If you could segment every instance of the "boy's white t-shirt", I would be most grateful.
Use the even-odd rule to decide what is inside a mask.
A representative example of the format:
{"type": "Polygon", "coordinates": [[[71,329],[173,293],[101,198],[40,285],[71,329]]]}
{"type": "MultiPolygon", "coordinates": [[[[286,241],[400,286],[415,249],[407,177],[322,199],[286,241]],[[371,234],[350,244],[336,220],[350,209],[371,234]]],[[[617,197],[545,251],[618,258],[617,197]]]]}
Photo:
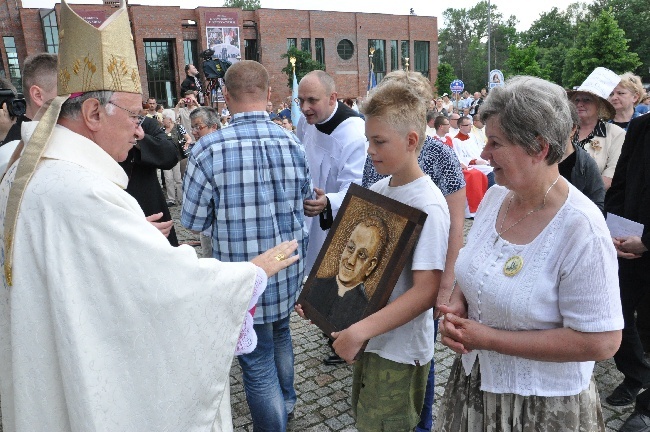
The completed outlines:
{"type": "MultiPolygon", "coordinates": [[[[428,216],[422,229],[420,237],[403,270],[389,299],[389,304],[413,286],[412,270],[443,270],[445,265],[450,223],[450,218],[447,204],[441,192],[429,176],[423,176],[408,184],[396,187],[389,186],[390,177],[385,178],[372,185],[370,189],[381,194],[426,212],[428,216]]],[[[434,336],[434,322],[432,309],[429,309],[409,322],[384,334],[375,337],[370,340],[365,351],[375,353],[383,358],[403,364],[424,365],[433,358],[435,341],[434,336]]]]}

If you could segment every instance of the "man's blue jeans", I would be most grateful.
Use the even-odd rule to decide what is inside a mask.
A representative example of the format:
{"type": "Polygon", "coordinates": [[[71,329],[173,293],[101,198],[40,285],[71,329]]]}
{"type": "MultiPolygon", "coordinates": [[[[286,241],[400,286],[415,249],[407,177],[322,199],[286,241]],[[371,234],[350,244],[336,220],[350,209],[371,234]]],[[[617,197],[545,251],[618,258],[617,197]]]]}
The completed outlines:
{"type": "Polygon", "coordinates": [[[255,432],[285,432],[287,425],[287,415],[293,411],[296,400],[296,394],[293,386],[294,382],[294,357],[289,324],[291,319],[288,317],[272,323],[253,325],[258,338],[257,348],[251,353],[237,357],[243,372],[244,387],[249,408],[251,412],[255,432]]]}
{"type": "MultiPolygon", "coordinates": [[[[413,432],[430,432],[432,428],[432,410],[435,399],[435,394],[434,390],[435,386],[434,359],[432,359],[426,387],[424,401],[420,416],[420,421],[413,432]]],[[[438,326],[438,320],[434,320],[434,342],[437,336],[438,326]]]]}

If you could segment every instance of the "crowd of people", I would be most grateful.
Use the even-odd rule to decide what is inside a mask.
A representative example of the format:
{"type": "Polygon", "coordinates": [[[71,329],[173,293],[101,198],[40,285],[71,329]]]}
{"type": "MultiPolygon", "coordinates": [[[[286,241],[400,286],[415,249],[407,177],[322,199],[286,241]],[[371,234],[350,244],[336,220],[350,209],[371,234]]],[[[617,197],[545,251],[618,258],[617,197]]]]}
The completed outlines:
{"type": "MultiPolygon", "coordinates": [[[[510,78],[501,86],[451,99],[447,93],[435,97],[430,81],[417,72],[391,71],[364,99],[339,98],[333,77],[324,71],[312,71],[300,80],[297,101],[301,119],[293,126],[287,103],[274,111],[268,71],[257,61],[237,61],[224,73],[222,90],[226,106],[220,112],[208,105],[197,68],[187,64],[182,96],[174,107],[165,108],[152,97],[143,102],[138,80],[89,82],[65,75],[80,54],[74,37],[89,37],[88,25],[63,3],[61,17],[62,38],[59,55],[37,54],[26,59],[23,75],[26,113],[13,120],[3,105],[0,114],[1,129],[11,140],[0,146],[3,288],[0,292],[0,395],[4,430],[232,430],[229,391],[230,362],[237,356],[255,431],[284,432],[295,414],[296,395],[290,314],[310,318],[297,299],[306,276],[311,272],[352,182],[422,211],[428,216],[385,307],[373,313],[341,314],[329,309],[353,300],[364,309],[369,302],[363,284],[382,258],[386,225],[373,217],[358,223],[350,235],[336,276],[318,279],[324,293],[314,295],[342,325],[327,339],[332,351],[324,364],[354,363],[351,401],[358,431],[441,431],[606,430],[593,374],[594,362],[613,357],[625,380],[605,399],[609,405],[637,404],[620,431],[650,431],[650,367],[645,356],[650,343],[636,328],[647,328],[650,279],[650,118],[640,106],[647,99],[639,77],[598,68],[579,87],[568,90],[542,79],[524,76],[510,78]],[[434,347],[439,330],[441,342],[458,353],[439,405],[436,424],[432,424],[435,381],[434,347]],[[200,234],[203,259],[177,239],[169,207],[181,207],[181,225],[200,234]],[[613,238],[605,218],[610,213],[642,224],[639,232],[613,238]],[[468,217],[474,221],[463,248],[463,228],[468,217]]],[[[124,55],[124,68],[137,75],[136,55],[119,42],[131,34],[124,6],[100,32],[111,33],[105,55],[124,55]]]]}

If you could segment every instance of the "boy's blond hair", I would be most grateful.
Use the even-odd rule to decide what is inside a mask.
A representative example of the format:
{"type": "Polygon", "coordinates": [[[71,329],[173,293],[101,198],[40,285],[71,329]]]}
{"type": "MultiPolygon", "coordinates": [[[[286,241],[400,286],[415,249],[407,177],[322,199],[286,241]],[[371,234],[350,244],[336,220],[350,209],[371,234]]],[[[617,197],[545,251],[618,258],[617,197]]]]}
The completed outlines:
{"type": "Polygon", "coordinates": [[[420,72],[408,72],[399,70],[389,73],[374,90],[370,95],[368,100],[363,104],[362,113],[367,117],[379,117],[396,130],[406,134],[412,131],[416,132],[419,136],[417,151],[421,150],[425,138],[426,126],[426,115],[429,100],[433,97],[431,86],[428,80],[420,72]]]}

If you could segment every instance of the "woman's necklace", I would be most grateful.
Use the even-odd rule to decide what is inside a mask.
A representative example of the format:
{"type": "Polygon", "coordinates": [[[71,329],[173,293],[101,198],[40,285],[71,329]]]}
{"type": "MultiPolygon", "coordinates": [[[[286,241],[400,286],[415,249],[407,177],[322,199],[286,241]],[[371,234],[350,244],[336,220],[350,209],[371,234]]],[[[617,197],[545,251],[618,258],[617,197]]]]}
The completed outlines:
{"type": "Polygon", "coordinates": [[[525,219],[532,214],[544,208],[547,196],[550,191],[555,185],[558,181],[560,177],[560,174],[556,179],[550,186],[547,190],[544,196],[542,204],[526,213],[526,214],[514,223],[504,230],[503,225],[507,217],[509,210],[510,206],[515,195],[513,194],[510,199],[508,203],[504,217],[501,222],[500,226],[499,231],[495,240],[495,244],[500,237],[505,233],[525,219]]]}

